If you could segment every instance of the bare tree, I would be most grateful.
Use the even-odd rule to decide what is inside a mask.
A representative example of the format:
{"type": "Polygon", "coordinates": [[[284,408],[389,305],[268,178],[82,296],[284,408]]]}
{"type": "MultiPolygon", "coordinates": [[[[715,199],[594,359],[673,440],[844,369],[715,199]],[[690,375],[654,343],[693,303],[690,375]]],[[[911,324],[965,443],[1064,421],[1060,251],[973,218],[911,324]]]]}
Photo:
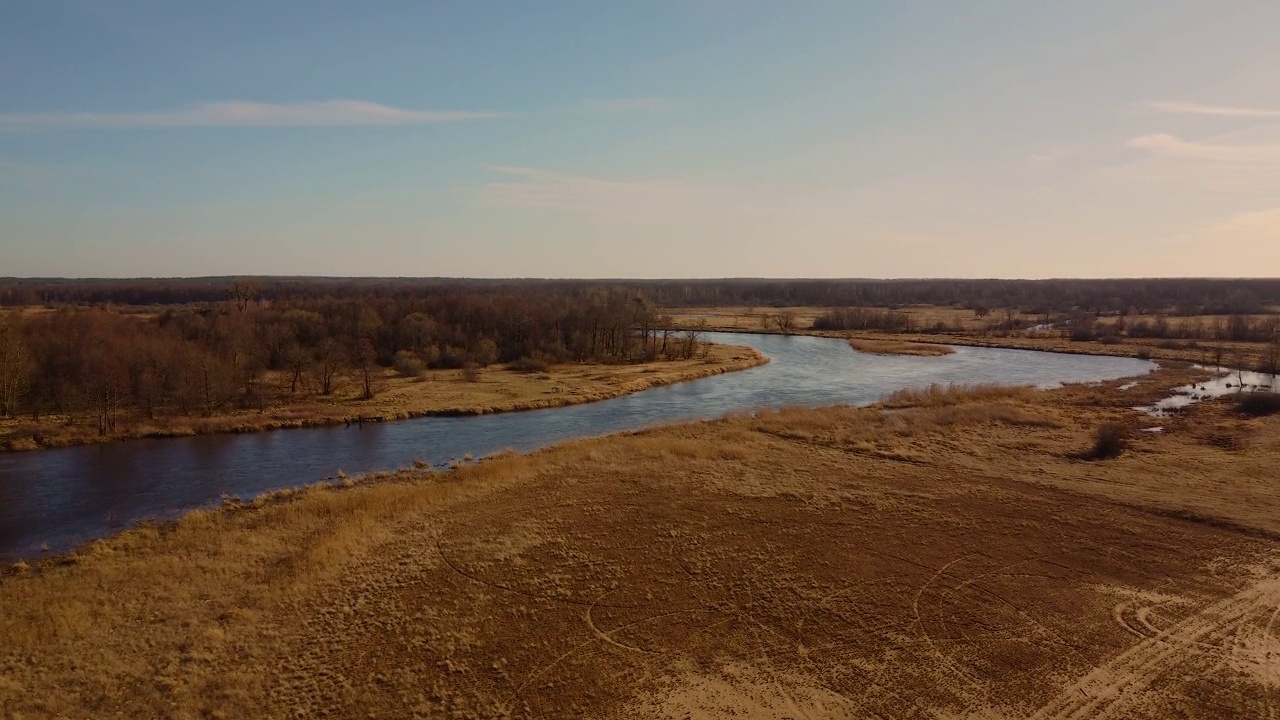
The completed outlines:
{"type": "Polygon", "coordinates": [[[13,418],[29,387],[31,370],[31,359],[24,341],[17,327],[0,325],[0,417],[7,415],[13,418]]]}
{"type": "Polygon", "coordinates": [[[376,364],[377,354],[372,341],[367,338],[361,338],[357,343],[352,356],[352,364],[359,370],[362,383],[362,391],[359,399],[366,400],[374,398],[376,393],[374,379],[376,371],[376,364]]]}
{"type": "Polygon", "coordinates": [[[797,314],[794,310],[784,309],[776,313],[772,318],[774,324],[780,332],[789,333],[796,328],[797,314]]]}
{"type": "Polygon", "coordinates": [[[341,346],[334,338],[326,338],[319,344],[314,357],[313,369],[320,388],[321,394],[327,396],[333,393],[333,382],[335,376],[342,365],[343,355],[341,346]]]}
{"type": "Polygon", "coordinates": [[[248,307],[258,296],[260,292],[260,288],[254,283],[245,283],[237,282],[233,286],[230,292],[230,296],[239,312],[243,313],[248,307]]]}

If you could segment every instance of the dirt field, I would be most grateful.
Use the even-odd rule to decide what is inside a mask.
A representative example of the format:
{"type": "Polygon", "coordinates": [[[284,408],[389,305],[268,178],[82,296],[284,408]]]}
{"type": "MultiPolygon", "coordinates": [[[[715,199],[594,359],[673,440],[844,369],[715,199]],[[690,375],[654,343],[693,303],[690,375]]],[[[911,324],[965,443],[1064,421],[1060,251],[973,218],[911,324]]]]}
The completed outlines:
{"type": "MultiPolygon", "coordinates": [[[[553,365],[541,372],[515,372],[496,365],[479,370],[472,380],[461,370],[429,370],[420,378],[405,378],[388,369],[379,369],[378,393],[372,400],[359,400],[362,385],[358,377],[340,377],[331,396],[300,392],[296,402],[272,403],[261,410],[232,410],[209,417],[124,417],[114,432],[99,437],[92,417],[44,416],[38,424],[27,417],[0,418],[0,452],[96,443],[125,438],[185,436],[227,432],[249,432],[285,428],[340,424],[344,422],[397,420],[432,415],[470,415],[564,406],[607,399],[655,387],[753,367],[768,360],[749,347],[708,344],[705,356],[684,360],[662,360],[645,363],[612,365],[577,363],[553,365]]],[[[267,379],[268,384],[283,385],[276,394],[288,398],[288,378],[277,374],[267,379]]]]}
{"type": "Polygon", "coordinates": [[[1169,718],[1275,717],[1280,708],[1280,418],[1244,418],[1222,400],[1158,422],[1130,410],[1190,377],[1166,369],[1121,392],[1120,382],[1039,393],[1025,389],[899,394],[883,409],[786,410],[574,443],[528,456],[507,456],[444,474],[403,474],[347,489],[316,489],[187,518],[172,528],[138,530],[0,580],[0,714],[6,717],[665,718],[1169,718]],[[1120,422],[1133,432],[1127,451],[1112,461],[1083,460],[1103,422],[1120,422]]]}

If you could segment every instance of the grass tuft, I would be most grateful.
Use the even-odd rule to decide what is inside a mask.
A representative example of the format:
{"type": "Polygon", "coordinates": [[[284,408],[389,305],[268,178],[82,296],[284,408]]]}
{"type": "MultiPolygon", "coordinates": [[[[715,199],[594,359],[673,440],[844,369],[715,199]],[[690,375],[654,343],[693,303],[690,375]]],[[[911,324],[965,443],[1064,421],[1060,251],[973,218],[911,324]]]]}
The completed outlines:
{"type": "Polygon", "coordinates": [[[1099,427],[1096,433],[1094,445],[1089,452],[1084,455],[1085,459],[1096,460],[1114,459],[1123,454],[1127,447],[1129,432],[1125,427],[1117,423],[1105,423],[1099,427]]]}

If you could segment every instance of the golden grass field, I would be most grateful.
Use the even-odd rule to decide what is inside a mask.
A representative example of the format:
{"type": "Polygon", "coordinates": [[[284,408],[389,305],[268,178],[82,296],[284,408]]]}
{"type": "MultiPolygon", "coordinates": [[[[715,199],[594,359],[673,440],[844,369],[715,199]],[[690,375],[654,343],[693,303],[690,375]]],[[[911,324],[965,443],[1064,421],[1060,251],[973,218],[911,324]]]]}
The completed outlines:
{"type": "MultiPolygon", "coordinates": [[[[0,418],[0,451],[37,449],[140,437],[167,437],[228,432],[243,432],[366,421],[376,422],[432,415],[469,415],[556,407],[607,399],[651,388],[749,368],[767,362],[765,357],[749,347],[708,344],[705,357],[682,360],[662,360],[639,364],[563,364],[550,366],[545,372],[530,373],[507,370],[497,365],[480,370],[477,381],[468,380],[461,370],[430,370],[421,378],[403,378],[391,370],[381,369],[378,384],[382,389],[372,400],[359,400],[361,385],[356,377],[340,378],[333,395],[300,394],[296,402],[270,405],[263,410],[235,410],[209,417],[123,418],[114,433],[99,437],[92,419],[46,416],[37,424],[26,418],[0,418]]],[[[274,382],[287,386],[287,378],[274,377],[274,382]]]]}
{"type": "Polygon", "coordinates": [[[1180,718],[1275,717],[1280,698],[1280,416],[1246,418],[1221,399],[1159,421],[1132,410],[1196,376],[1191,370],[1163,369],[1121,392],[1122,381],[1048,391],[989,387],[898,392],[878,408],[787,409],[571,443],[527,456],[506,455],[443,473],[405,471],[341,487],[316,487],[190,515],[173,525],[137,529],[0,578],[0,717],[660,718],[1180,718]],[[1133,430],[1128,450],[1112,461],[1083,460],[1104,422],[1133,430]]]}

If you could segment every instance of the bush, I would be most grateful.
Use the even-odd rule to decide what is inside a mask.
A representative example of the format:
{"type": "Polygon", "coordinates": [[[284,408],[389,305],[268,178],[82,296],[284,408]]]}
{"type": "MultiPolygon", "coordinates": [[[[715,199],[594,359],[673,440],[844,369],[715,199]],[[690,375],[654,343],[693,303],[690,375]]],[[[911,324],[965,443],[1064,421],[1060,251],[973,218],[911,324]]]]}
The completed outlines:
{"type": "Polygon", "coordinates": [[[1121,339],[1117,336],[1113,335],[1105,335],[1107,336],[1100,337],[1098,341],[1102,344],[1107,345],[1117,345],[1122,343],[1121,339]]]}
{"type": "Polygon", "coordinates": [[[1086,455],[1086,459],[1096,460],[1111,459],[1118,457],[1123,453],[1127,446],[1128,432],[1123,426],[1115,423],[1106,423],[1098,428],[1093,448],[1086,455]]]}
{"type": "Polygon", "coordinates": [[[394,369],[402,376],[415,378],[424,376],[427,371],[427,363],[415,353],[408,351],[399,351],[394,355],[393,365],[394,369]]]}
{"type": "Polygon", "coordinates": [[[499,355],[498,347],[493,341],[487,338],[483,338],[472,345],[467,354],[467,360],[482,367],[485,367],[496,362],[499,355]]]}
{"type": "Polygon", "coordinates": [[[1266,416],[1280,412],[1280,393],[1269,391],[1255,391],[1257,392],[1240,393],[1237,397],[1237,409],[1242,413],[1254,416],[1266,416]]]}
{"type": "Polygon", "coordinates": [[[1085,327],[1077,327],[1072,329],[1069,336],[1071,341],[1080,342],[1084,342],[1096,340],[1096,334],[1091,328],[1085,327]]]}
{"type": "Polygon", "coordinates": [[[506,365],[506,369],[511,371],[525,373],[538,373],[545,372],[548,368],[548,364],[540,358],[526,356],[518,359],[506,365]]]}
{"type": "Polygon", "coordinates": [[[1151,356],[1151,351],[1147,348],[1139,348],[1135,353],[1135,358],[1142,360],[1150,360],[1151,356]]]}
{"type": "Polygon", "coordinates": [[[462,376],[465,381],[470,382],[479,382],[481,375],[479,366],[474,363],[466,363],[462,371],[462,376]]]}

